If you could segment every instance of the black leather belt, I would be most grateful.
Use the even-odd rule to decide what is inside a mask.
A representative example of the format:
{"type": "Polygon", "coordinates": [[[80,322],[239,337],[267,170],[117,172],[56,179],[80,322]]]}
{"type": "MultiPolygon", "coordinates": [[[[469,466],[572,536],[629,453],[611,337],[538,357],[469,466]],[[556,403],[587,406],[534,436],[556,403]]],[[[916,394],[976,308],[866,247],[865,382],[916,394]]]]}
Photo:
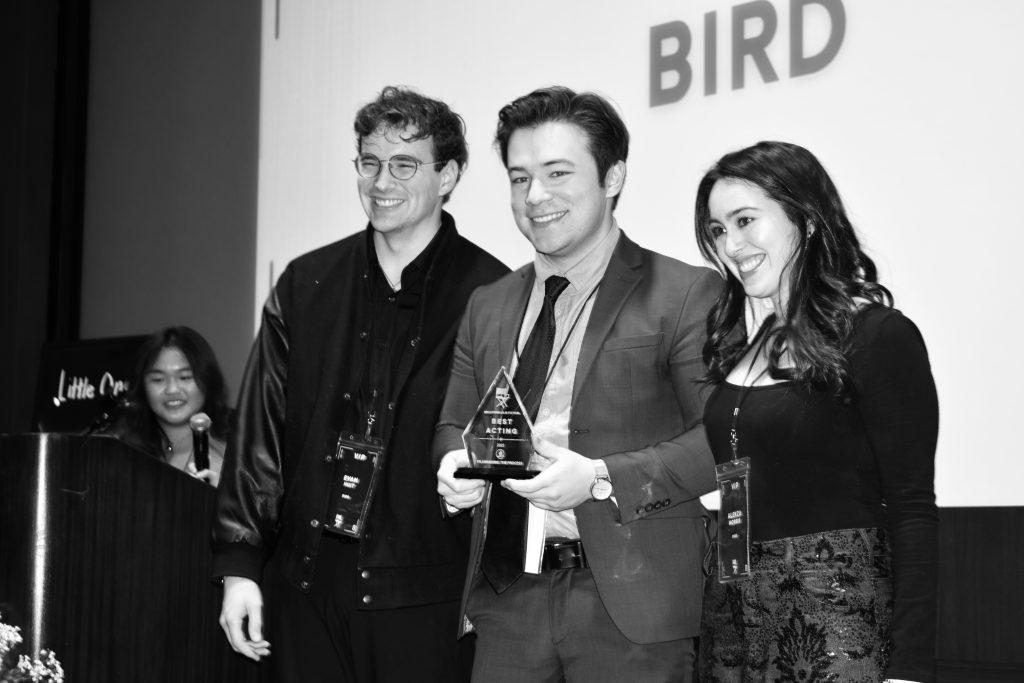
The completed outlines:
{"type": "Polygon", "coordinates": [[[553,571],[589,567],[583,548],[581,540],[555,539],[548,539],[545,544],[541,565],[543,571],[553,571]]]}

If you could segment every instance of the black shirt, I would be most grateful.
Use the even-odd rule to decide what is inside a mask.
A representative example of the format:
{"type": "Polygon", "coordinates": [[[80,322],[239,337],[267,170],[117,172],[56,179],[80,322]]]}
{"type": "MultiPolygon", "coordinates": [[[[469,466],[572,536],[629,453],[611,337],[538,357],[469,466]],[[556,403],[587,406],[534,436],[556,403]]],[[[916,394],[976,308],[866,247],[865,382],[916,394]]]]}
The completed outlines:
{"type": "MultiPolygon", "coordinates": [[[[737,425],[739,438],[738,455],[752,460],[749,484],[751,539],[766,540],[846,528],[879,527],[887,530],[891,545],[895,600],[892,632],[893,654],[888,676],[916,680],[930,679],[934,658],[937,539],[937,513],[934,494],[934,458],[938,426],[937,396],[923,339],[915,325],[897,310],[871,304],[857,314],[847,357],[854,396],[844,401],[794,382],[752,387],[743,399],[737,425]]],[[[727,382],[716,386],[705,406],[704,425],[717,463],[732,459],[728,433],[741,388],[727,382]]]]}
{"type": "Polygon", "coordinates": [[[377,257],[371,225],[366,228],[367,254],[366,291],[370,304],[358,326],[367,333],[367,361],[362,371],[356,402],[356,424],[350,426],[359,434],[365,434],[367,416],[372,410],[373,420],[370,435],[377,437],[387,433],[386,426],[388,417],[394,410],[399,389],[401,371],[413,361],[419,341],[430,334],[431,321],[425,314],[424,296],[429,296],[427,285],[433,263],[442,245],[451,239],[454,229],[451,224],[443,224],[426,248],[402,270],[401,289],[396,292],[388,281],[377,257]]]}

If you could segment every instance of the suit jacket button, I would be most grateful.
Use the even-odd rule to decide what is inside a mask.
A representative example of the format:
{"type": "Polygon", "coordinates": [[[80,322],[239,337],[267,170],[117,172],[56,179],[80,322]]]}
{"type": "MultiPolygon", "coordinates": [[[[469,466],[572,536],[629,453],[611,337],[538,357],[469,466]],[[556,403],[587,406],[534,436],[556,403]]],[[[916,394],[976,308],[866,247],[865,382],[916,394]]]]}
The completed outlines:
{"type": "Polygon", "coordinates": [[[367,570],[363,570],[360,575],[362,579],[369,579],[371,573],[367,570]]]}
{"type": "Polygon", "coordinates": [[[372,601],[372,596],[368,595],[364,595],[362,598],[362,602],[365,604],[370,604],[372,601]]]}
{"type": "Polygon", "coordinates": [[[302,581],[300,584],[301,589],[305,591],[309,589],[310,585],[309,581],[302,581]]]}
{"type": "Polygon", "coordinates": [[[310,526],[315,529],[319,527],[320,526],[320,522],[318,520],[314,519],[310,521],[310,526]]]}

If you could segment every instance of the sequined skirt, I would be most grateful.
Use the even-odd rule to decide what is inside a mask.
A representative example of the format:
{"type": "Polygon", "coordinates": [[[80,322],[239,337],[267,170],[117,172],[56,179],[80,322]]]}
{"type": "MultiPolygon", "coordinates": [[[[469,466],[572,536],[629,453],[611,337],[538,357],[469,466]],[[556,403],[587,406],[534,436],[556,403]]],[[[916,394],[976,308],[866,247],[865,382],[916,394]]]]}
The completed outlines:
{"type": "Polygon", "coordinates": [[[722,585],[714,575],[708,579],[705,593],[701,639],[701,681],[728,683],[774,681],[825,682],[829,681],[876,682],[884,680],[890,649],[889,631],[892,612],[892,586],[888,543],[882,530],[871,528],[830,531],[751,544],[752,577],[744,581],[722,585]]]}

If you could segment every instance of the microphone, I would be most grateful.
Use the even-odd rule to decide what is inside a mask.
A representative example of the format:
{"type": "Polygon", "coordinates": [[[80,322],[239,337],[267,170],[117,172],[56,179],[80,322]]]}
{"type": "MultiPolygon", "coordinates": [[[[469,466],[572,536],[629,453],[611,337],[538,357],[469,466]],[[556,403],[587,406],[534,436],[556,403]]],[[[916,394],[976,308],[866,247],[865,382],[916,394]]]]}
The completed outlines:
{"type": "Polygon", "coordinates": [[[209,468],[209,430],[211,426],[211,421],[208,415],[202,412],[198,412],[190,417],[189,424],[193,437],[193,454],[195,466],[199,472],[209,468]]]}
{"type": "Polygon", "coordinates": [[[101,399],[101,406],[99,414],[81,434],[84,440],[97,433],[102,433],[106,431],[124,411],[133,408],[134,404],[131,399],[126,396],[119,399],[114,396],[106,396],[101,399]]]}

